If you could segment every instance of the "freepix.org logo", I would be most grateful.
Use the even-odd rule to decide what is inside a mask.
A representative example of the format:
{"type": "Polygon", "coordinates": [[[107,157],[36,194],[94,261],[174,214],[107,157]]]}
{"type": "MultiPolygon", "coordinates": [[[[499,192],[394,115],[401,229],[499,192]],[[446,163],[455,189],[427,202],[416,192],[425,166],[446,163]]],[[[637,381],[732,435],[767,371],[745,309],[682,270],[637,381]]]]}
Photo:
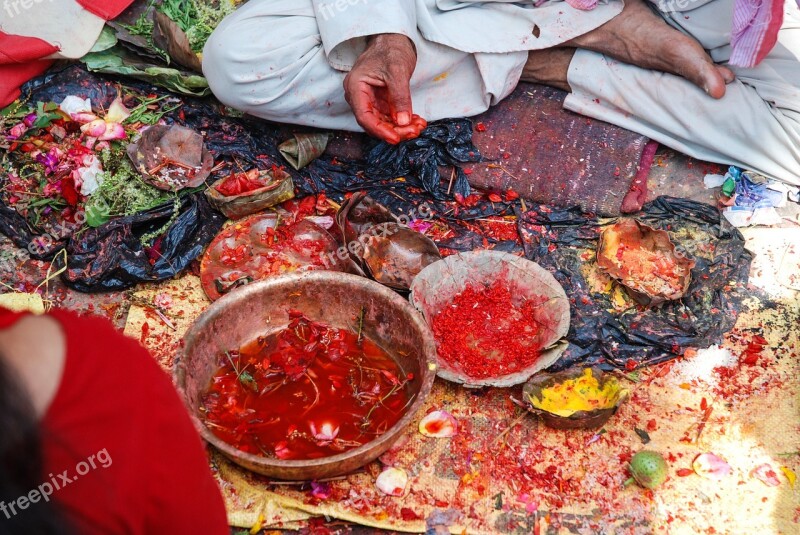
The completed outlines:
{"type": "Polygon", "coordinates": [[[39,4],[43,2],[53,2],[53,0],[3,0],[3,11],[11,18],[19,14],[28,9],[32,8],[35,4],[39,4]]]}
{"type": "Polygon", "coordinates": [[[26,509],[31,505],[41,501],[50,502],[50,497],[54,492],[62,489],[87,474],[92,470],[102,468],[108,468],[114,462],[105,448],[91,455],[85,461],[77,462],[73,472],[66,470],[58,474],[48,473],[49,480],[42,483],[38,487],[8,503],[0,501],[1,522],[3,517],[10,519],[21,511],[26,509]]]}
{"type": "Polygon", "coordinates": [[[344,12],[350,7],[359,4],[367,4],[370,0],[329,0],[328,2],[320,3],[317,7],[318,16],[321,16],[323,20],[327,21],[337,16],[337,14],[344,12]]]}

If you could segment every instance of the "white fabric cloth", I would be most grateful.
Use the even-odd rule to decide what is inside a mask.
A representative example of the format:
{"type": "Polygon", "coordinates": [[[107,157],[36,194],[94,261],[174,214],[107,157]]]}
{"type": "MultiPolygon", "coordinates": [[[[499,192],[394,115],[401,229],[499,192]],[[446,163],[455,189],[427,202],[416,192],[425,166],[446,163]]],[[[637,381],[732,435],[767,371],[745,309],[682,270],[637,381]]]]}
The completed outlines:
{"type": "Polygon", "coordinates": [[[512,4],[507,0],[472,1],[438,0],[251,0],[220,24],[207,43],[203,55],[203,70],[215,95],[225,104],[268,120],[333,129],[361,130],[344,98],[343,83],[345,75],[365,47],[365,36],[386,33],[404,34],[413,40],[417,48],[418,62],[411,84],[415,112],[429,121],[449,117],[477,115],[509,95],[517,85],[530,49],[554,46],[603,24],[621,12],[622,0],[608,0],[591,12],[579,12],[563,2],[548,2],[537,8],[512,4]],[[571,29],[559,32],[558,28],[570,27],[570,15],[574,20],[571,29]],[[502,28],[501,32],[490,32],[488,28],[502,28]]]}
{"type": "MultiPolygon", "coordinates": [[[[381,33],[399,33],[409,36],[417,46],[418,64],[411,83],[414,111],[428,120],[479,114],[506,97],[517,85],[529,50],[555,46],[605,23],[621,11],[621,0],[611,0],[590,12],[574,10],[562,2],[548,2],[537,8],[506,0],[251,0],[219,25],[204,49],[203,70],[215,95],[226,105],[272,121],[333,129],[360,130],[344,97],[342,85],[346,72],[364,48],[365,36],[381,33]]],[[[683,78],[626,65],[591,52],[578,51],[571,65],[568,79],[574,91],[565,102],[566,108],[636,131],[697,158],[746,167],[791,184],[800,184],[800,18],[793,0],[788,0],[786,19],[777,48],[755,69],[735,69],[738,77],[723,100],[715,101],[683,78]]],[[[733,0],[699,0],[692,2],[661,0],[666,21],[699,40],[717,62],[729,58],[733,0]]]]}
{"type": "MultiPolygon", "coordinates": [[[[633,130],[693,157],[714,162],[737,165],[794,185],[800,185],[800,12],[794,0],[787,0],[785,20],[779,35],[779,43],[761,64],[753,68],[732,68],[737,76],[737,80],[727,86],[726,96],[720,100],[712,99],[691,83],[677,76],[647,70],[618,62],[593,52],[578,51],[570,65],[569,80],[572,91],[564,103],[567,109],[633,130]]],[[[663,15],[670,24],[697,39],[717,62],[725,64],[730,56],[730,31],[733,14],[733,0],[715,0],[695,8],[663,15]]]]}

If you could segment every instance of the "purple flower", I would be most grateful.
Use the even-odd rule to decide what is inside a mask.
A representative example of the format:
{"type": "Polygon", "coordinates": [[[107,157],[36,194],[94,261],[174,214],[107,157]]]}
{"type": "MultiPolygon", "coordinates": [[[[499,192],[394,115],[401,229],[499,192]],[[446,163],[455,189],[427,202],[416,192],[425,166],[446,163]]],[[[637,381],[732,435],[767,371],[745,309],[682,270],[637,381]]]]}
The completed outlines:
{"type": "Polygon", "coordinates": [[[311,494],[315,499],[324,500],[329,498],[332,493],[332,489],[330,484],[326,482],[319,483],[321,482],[311,481],[311,494]]]}
{"type": "Polygon", "coordinates": [[[55,153],[52,149],[47,153],[39,153],[36,157],[36,161],[40,163],[45,166],[46,171],[46,175],[52,174],[57,169],[59,162],[56,151],[55,153]]]}
{"type": "Polygon", "coordinates": [[[35,122],[37,118],[37,114],[35,112],[28,114],[23,120],[23,124],[24,122],[25,126],[29,127],[35,122]]]}

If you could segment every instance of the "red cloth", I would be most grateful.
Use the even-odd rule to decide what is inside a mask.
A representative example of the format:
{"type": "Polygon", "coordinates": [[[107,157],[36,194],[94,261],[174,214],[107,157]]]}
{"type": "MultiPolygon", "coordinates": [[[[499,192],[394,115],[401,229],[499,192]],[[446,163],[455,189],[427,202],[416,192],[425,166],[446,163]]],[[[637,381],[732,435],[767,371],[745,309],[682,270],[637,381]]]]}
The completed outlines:
{"type": "MultiPolygon", "coordinates": [[[[67,345],[65,366],[59,389],[42,423],[44,463],[44,481],[62,486],[50,496],[62,509],[77,533],[89,535],[169,533],[173,535],[192,534],[228,535],[229,530],[221,494],[211,474],[203,445],[169,377],[137,342],[118,333],[108,321],[95,317],[80,317],[70,312],[56,310],[49,314],[62,325],[67,345]],[[62,472],[72,481],[67,484],[60,476],[62,472]]],[[[0,309],[0,329],[25,316],[0,309]]]]}
{"type": "Polygon", "coordinates": [[[103,0],[101,3],[96,0],[78,0],[78,3],[88,11],[106,20],[110,20],[117,17],[120,14],[134,1],[132,0],[103,0]]]}
{"type": "MultiPolygon", "coordinates": [[[[36,38],[5,34],[0,31],[0,108],[5,107],[20,96],[19,87],[29,80],[41,74],[52,65],[52,61],[42,59],[58,51],[58,47],[36,38]]],[[[106,20],[110,20],[122,13],[134,0],[105,0],[101,2],[94,0],[77,0],[88,11],[106,20]]],[[[69,20],[64,22],[69,25],[69,20]]]]}
{"type": "Polygon", "coordinates": [[[28,80],[43,73],[53,63],[49,60],[41,60],[40,58],[46,57],[58,51],[57,47],[37,38],[10,35],[0,32],[0,108],[7,106],[19,96],[19,87],[28,80]]]}

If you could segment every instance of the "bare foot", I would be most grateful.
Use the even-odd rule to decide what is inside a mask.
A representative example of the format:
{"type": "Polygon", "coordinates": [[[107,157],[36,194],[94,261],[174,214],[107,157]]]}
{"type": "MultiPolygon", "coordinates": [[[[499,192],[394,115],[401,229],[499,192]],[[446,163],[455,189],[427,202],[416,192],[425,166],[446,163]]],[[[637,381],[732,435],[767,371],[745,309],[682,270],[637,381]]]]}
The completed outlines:
{"type": "Polygon", "coordinates": [[[550,49],[530,51],[521,77],[522,81],[542,84],[558,88],[567,91],[571,91],[568,81],[568,70],[575,52],[575,48],[554,48],[550,49]]]}
{"type": "Polygon", "coordinates": [[[626,0],[624,9],[620,15],[595,30],[571,41],[566,45],[599,52],[624,62],[645,68],[667,72],[681,76],[689,80],[714,98],[722,98],[726,90],[726,83],[732,82],[736,76],[727,67],[716,65],[698,42],[668,25],[649,9],[642,0],[626,0]]]}

